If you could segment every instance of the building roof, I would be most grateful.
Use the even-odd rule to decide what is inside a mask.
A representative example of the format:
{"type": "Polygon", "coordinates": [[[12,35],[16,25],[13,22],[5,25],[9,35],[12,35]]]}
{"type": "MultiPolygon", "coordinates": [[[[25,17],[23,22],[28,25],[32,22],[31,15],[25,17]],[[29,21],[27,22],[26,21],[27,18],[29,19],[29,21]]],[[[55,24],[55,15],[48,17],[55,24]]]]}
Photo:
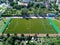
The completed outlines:
{"type": "Polygon", "coordinates": [[[31,2],[33,0],[23,0],[23,2],[31,2]]]}
{"type": "Polygon", "coordinates": [[[27,3],[23,3],[18,1],[18,5],[28,6],[28,4],[27,3]]]}

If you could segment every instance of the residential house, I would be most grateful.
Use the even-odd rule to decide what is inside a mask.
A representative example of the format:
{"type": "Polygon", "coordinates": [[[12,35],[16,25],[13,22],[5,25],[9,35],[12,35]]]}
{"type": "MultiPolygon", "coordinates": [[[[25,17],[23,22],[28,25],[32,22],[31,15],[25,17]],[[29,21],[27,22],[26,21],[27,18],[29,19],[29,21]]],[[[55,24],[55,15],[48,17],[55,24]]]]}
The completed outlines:
{"type": "Polygon", "coordinates": [[[21,0],[24,2],[31,2],[33,0],[21,0]]]}
{"type": "Polygon", "coordinates": [[[18,1],[18,5],[27,6],[28,6],[28,3],[25,3],[18,1]]]}

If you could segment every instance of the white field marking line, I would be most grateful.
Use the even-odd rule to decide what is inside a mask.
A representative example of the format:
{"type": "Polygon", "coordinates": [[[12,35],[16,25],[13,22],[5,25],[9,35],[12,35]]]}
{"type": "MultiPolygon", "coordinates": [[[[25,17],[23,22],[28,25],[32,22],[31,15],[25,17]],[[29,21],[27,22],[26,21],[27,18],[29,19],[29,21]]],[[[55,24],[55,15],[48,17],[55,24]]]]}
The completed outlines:
{"type": "MultiPolygon", "coordinates": [[[[28,18],[45,18],[43,17],[25,17],[28,18]]],[[[5,17],[8,18],[24,18],[22,17],[5,17]]],[[[49,17],[44,17],[47,18],[49,17]]]]}

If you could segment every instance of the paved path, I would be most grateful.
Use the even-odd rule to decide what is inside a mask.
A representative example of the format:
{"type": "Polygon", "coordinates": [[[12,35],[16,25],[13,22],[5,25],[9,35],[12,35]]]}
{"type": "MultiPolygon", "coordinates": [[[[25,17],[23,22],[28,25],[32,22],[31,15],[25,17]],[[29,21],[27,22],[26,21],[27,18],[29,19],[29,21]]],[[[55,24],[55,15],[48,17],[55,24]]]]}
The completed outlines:
{"type": "MultiPolygon", "coordinates": [[[[60,36],[60,34],[49,34],[49,36],[53,37],[60,36]]],[[[38,37],[46,37],[46,34],[37,34],[38,37]]],[[[35,34],[24,34],[24,36],[35,36],[35,34]]],[[[21,36],[21,34],[17,34],[17,36],[21,36]]],[[[6,36],[8,34],[3,34],[6,36]]],[[[11,34],[9,35],[13,35],[15,34],[11,34]]],[[[1,33],[0,36],[2,35],[1,33]]]]}

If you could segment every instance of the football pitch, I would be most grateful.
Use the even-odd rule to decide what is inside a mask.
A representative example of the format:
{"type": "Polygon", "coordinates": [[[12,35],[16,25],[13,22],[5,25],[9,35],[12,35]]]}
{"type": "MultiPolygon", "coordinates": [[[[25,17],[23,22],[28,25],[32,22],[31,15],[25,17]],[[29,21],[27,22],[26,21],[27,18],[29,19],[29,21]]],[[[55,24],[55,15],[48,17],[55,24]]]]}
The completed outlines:
{"type": "Polygon", "coordinates": [[[56,33],[56,32],[50,23],[48,19],[23,19],[17,18],[13,18],[10,23],[6,29],[4,33],[45,33],[43,34],[50,33],[56,33]]]}

